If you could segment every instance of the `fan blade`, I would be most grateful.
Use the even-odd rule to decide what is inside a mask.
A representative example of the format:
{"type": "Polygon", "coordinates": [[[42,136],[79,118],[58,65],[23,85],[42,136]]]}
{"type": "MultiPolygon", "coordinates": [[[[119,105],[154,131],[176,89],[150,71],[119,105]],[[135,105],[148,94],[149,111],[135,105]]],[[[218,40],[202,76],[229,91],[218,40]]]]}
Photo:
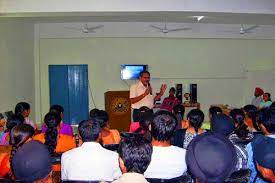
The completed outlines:
{"type": "Polygon", "coordinates": [[[83,29],[82,28],[72,27],[67,27],[65,26],[64,28],[78,31],[82,31],[83,29]]]}
{"type": "Polygon", "coordinates": [[[178,31],[184,31],[191,30],[191,28],[187,27],[185,28],[180,28],[172,29],[168,29],[168,32],[172,32],[175,31],[173,32],[178,31]]]}
{"type": "Polygon", "coordinates": [[[258,25],[256,25],[243,29],[245,32],[252,30],[259,27],[258,25]]]}
{"type": "Polygon", "coordinates": [[[150,27],[157,29],[161,31],[164,29],[154,25],[150,25],[150,27]]]}
{"type": "Polygon", "coordinates": [[[87,27],[87,30],[90,32],[92,32],[97,29],[104,27],[104,25],[97,25],[99,26],[91,27],[87,27]]]}

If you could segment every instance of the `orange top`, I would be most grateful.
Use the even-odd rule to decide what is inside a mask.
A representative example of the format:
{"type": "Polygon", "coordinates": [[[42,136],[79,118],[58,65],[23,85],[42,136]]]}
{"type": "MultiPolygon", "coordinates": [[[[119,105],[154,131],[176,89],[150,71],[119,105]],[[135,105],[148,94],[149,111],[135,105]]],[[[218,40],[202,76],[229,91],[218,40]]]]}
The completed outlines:
{"type": "MultiPolygon", "coordinates": [[[[68,135],[60,134],[58,136],[56,149],[55,150],[56,153],[62,153],[72,149],[76,147],[75,141],[73,137],[68,135]]],[[[33,140],[37,140],[43,143],[45,143],[45,133],[41,133],[39,134],[34,136],[33,139],[33,140]]],[[[59,165],[53,165],[53,170],[56,171],[61,171],[61,166],[59,165]]]]}
{"type": "Polygon", "coordinates": [[[189,127],[189,123],[188,120],[182,120],[181,124],[182,128],[183,129],[187,129],[189,127]]]}
{"type": "Polygon", "coordinates": [[[10,154],[8,153],[2,153],[0,156],[0,171],[1,169],[0,174],[0,178],[4,178],[7,174],[11,173],[10,163],[9,158],[10,160],[10,154]]]}
{"type": "Polygon", "coordinates": [[[250,128],[254,128],[252,119],[248,118],[247,117],[244,121],[245,124],[250,128]]]}
{"type": "Polygon", "coordinates": [[[119,130],[111,129],[104,128],[101,133],[101,138],[102,142],[104,145],[111,144],[119,144],[120,140],[121,140],[120,133],[117,131],[119,130]]]}

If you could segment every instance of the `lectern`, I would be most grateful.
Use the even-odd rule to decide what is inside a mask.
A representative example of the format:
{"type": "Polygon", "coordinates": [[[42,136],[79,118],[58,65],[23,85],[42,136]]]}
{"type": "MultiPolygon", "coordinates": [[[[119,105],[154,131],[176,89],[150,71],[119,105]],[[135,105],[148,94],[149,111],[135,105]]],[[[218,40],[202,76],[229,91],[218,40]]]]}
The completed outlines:
{"type": "Polygon", "coordinates": [[[109,92],[105,92],[105,110],[108,112],[109,116],[109,121],[110,127],[114,129],[118,129],[120,131],[128,131],[131,121],[131,103],[129,97],[129,91],[107,91],[109,92]]]}

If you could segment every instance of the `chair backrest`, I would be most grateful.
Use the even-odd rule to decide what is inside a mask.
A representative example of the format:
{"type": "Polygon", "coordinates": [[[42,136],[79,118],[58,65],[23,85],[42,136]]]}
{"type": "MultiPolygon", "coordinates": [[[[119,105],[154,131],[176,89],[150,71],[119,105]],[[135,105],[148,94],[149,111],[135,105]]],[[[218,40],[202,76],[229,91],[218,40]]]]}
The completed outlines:
{"type": "Polygon", "coordinates": [[[226,183],[247,183],[249,180],[251,172],[251,170],[247,169],[241,169],[241,170],[233,172],[230,176],[225,182],[226,183]]]}
{"type": "Polygon", "coordinates": [[[109,150],[113,151],[117,151],[119,147],[119,144],[105,144],[107,145],[103,145],[103,147],[109,150]]]}

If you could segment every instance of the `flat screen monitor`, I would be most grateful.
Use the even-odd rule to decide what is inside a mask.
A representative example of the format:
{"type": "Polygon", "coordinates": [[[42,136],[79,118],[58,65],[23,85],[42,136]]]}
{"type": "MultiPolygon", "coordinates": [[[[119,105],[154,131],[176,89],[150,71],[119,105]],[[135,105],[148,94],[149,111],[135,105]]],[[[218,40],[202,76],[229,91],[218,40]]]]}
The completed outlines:
{"type": "Polygon", "coordinates": [[[138,79],[139,77],[140,72],[143,71],[147,70],[147,65],[121,65],[121,79],[125,80],[130,79],[130,80],[133,79],[138,79]]]}

